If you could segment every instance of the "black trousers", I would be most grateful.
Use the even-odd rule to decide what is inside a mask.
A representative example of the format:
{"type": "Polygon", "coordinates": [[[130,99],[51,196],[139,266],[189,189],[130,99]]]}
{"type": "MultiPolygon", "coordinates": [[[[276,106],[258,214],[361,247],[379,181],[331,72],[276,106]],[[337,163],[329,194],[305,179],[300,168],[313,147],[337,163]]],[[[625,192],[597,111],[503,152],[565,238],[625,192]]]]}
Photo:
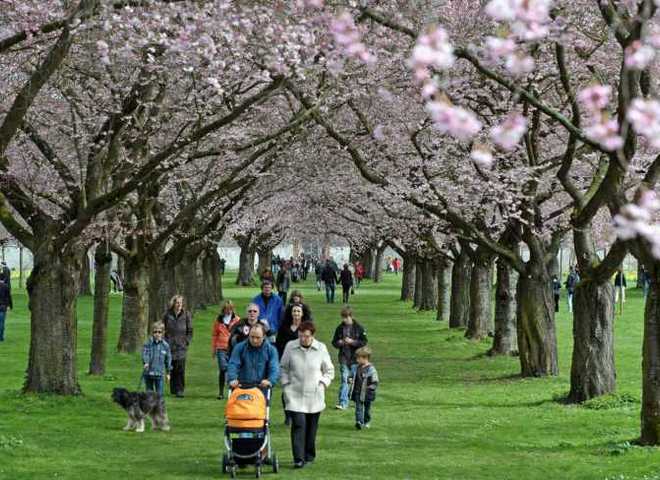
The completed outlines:
{"type": "Polygon", "coordinates": [[[310,462],[314,460],[316,455],[315,442],[320,413],[302,413],[289,411],[291,419],[291,436],[292,450],[294,462],[302,462],[300,461],[310,462]]]}
{"type": "Polygon", "coordinates": [[[342,284],[342,302],[346,304],[347,303],[349,302],[350,292],[351,286],[345,287],[342,284]]]}
{"type": "Polygon", "coordinates": [[[284,305],[286,306],[287,295],[287,291],[279,291],[278,294],[280,298],[281,298],[284,305]]]}
{"type": "Polygon", "coordinates": [[[178,393],[183,394],[185,389],[185,367],[186,359],[182,358],[184,359],[172,360],[172,369],[170,381],[170,393],[174,395],[178,393]]]}

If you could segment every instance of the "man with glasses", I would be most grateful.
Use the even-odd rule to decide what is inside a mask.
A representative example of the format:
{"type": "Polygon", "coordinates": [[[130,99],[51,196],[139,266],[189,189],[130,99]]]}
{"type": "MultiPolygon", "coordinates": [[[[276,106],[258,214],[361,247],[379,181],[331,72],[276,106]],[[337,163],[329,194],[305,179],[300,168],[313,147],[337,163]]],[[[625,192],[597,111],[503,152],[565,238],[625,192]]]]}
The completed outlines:
{"type": "Polygon", "coordinates": [[[279,377],[279,360],[276,348],[271,342],[266,341],[266,331],[262,323],[256,323],[250,327],[248,339],[241,342],[233,349],[228,366],[227,377],[230,387],[235,388],[240,384],[245,385],[257,385],[265,389],[275,385],[279,377]]]}
{"type": "Polygon", "coordinates": [[[263,325],[265,331],[268,332],[269,328],[266,319],[259,319],[259,315],[260,309],[256,304],[252,303],[247,306],[246,312],[247,312],[246,317],[233,327],[231,331],[230,341],[228,355],[231,355],[231,352],[234,347],[248,338],[250,329],[254,325],[259,324],[263,325]]]}
{"type": "Polygon", "coordinates": [[[143,372],[146,390],[155,392],[163,396],[164,390],[163,376],[169,383],[172,366],[172,356],[169,344],[163,338],[164,328],[164,324],[159,322],[154,324],[152,331],[153,335],[145,344],[143,349],[142,358],[144,371],[143,372]]]}

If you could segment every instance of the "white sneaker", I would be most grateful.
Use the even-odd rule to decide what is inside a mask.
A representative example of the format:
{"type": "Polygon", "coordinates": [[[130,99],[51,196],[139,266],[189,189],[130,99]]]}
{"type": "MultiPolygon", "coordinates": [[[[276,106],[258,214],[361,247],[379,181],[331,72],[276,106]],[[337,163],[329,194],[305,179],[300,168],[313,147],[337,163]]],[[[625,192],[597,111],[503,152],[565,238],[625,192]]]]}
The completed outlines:
{"type": "Polygon", "coordinates": [[[335,409],[340,410],[345,410],[346,408],[346,407],[340,404],[336,404],[335,407],[335,409]]]}

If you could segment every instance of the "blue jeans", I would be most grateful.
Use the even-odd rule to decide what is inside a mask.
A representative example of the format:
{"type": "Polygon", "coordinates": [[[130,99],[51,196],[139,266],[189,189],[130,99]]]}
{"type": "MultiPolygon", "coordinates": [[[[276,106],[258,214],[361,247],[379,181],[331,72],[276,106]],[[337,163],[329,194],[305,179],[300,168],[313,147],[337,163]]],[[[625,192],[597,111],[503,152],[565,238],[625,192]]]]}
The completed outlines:
{"type": "Polygon", "coordinates": [[[218,368],[219,372],[226,372],[228,365],[228,355],[227,351],[221,350],[216,350],[216,356],[218,364],[218,368]]]}
{"type": "Polygon", "coordinates": [[[334,303],[335,288],[335,284],[331,283],[327,283],[325,284],[326,296],[326,302],[329,303],[334,303]]]}
{"type": "Polygon", "coordinates": [[[5,317],[6,319],[6,310],[0,310],[0,341],[4,341],[5,317]]]}
{"type": "Polygon", "coordinates": [[[147,391],[153,391],[163,396],[164,394],[164,382],[163,376],[155,376],[145,375],[145,386],[147,391]]]}
{"type": "Polygon", "coordinates": [[[360,400],[355,402],[356,409],[355,416],[356,420],[356,424],[364,425],[370,423],[371,419],[370,411],[371,405],[370,401],[361,402],[360,400]]]}
{"type": "Polygon", "coordinates": [[[338,404],[344,407],[347,407],[349,403],[349,384],[348,382],[349,378],[354,378],[356,373],[357,368],[357,364],[348,365],[340,364],[341,381],[340,386],[338,404]]]}

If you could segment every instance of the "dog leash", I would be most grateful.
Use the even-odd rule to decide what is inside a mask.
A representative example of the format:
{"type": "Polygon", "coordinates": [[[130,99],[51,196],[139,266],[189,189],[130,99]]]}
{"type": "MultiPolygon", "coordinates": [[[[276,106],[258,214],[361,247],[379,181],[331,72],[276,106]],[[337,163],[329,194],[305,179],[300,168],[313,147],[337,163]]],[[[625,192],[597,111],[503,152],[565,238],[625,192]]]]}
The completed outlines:
{"type": "Polygon", "coordinates": [[[141,390],[142,384],[143,384],[145,379],[145,375],[144,370],[143,370],[140,377],[138,385],[136,390],[139,391],[141,390]]]}

